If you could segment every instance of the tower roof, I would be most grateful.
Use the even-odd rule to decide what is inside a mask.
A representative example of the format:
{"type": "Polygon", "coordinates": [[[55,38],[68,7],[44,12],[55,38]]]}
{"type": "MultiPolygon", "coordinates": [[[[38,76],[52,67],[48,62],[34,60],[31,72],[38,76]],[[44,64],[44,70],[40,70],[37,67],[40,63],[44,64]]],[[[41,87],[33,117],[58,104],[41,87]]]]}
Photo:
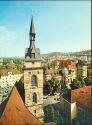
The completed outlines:
{"type": "Polygon", "coordinates": [[[35,29],[33,21],[33,15],[31,19],[31,20],[30,33],[31,35],[32,33],[35,34],[35,29]]]}

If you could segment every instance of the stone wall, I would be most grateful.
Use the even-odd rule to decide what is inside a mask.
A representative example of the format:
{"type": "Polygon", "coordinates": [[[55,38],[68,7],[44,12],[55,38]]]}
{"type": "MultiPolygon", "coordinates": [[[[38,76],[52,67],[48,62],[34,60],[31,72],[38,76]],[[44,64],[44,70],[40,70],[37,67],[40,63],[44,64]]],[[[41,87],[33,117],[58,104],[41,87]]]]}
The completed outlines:
{"type": "Polygon", "coordinates": [[[43,115],[43,69],[41,67],[41,62],[36,62],[36,65],[34,61],[34,66],[31,61],[30,63],[29,61],[29,64],[25,62],[26,63],[25,66],[26,66],[24,71],[24,79],[25,95],[25,104],[28,108],[30,112],[31,112],[36,116],[41,119],[42,119],[43,115]],[[37,84],[38,82],[37,86],[32,86],[31,83],[31,78],[34,74],[37,78],[37,84]],[[34,103],[33,100],[33,95],[34,91],[37,95],[37,103],[34,103]],[[27,68],[33,68],[31,69],[26,69],[27,68]]]}

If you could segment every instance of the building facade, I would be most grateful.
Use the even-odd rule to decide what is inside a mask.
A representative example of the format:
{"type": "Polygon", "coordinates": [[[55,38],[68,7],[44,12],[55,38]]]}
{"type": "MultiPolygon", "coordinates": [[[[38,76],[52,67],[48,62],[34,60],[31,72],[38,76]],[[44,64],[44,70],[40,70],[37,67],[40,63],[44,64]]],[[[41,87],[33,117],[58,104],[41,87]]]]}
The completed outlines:
{"type": "Polygon", "coordinates": [[[8,86],[12,87],[15,83],[17,81],[18,82],[22,76],[23,74],[19,71],[15,69],[13,70],[9,70],[5,69],[5,70],[0,71],[0,87],[2,88],[6,88],[8,86]]]}
{"type": "Polygon", "coordinates": [[[63,114],[63,117],[65,121],[65,124],[71,125],[74,119],[75,121],[76,119],[77,123],[79,123],[81,125],[85,124],[86,125],[91,125],[92,121],[92,108],[91,99],[91,95],[92,91],[91,86],[87,86],[85,87],[73,90],[71,90],[61,94],[60,99],[60,103],[63,114]]]}
{"type": "Polygon", "coordinates": [[[30,30],[29,35],[30,41],[30,45],[28,49],[26,51],[25,56],[24,71],[24,80],[25,96],[25,104],[28,108],[30,112],[36,116],[41,120],[43,120],[43,115],[44,117],[43,110],[43,70],[41,61],[40,52],[39,48],[36,48],[35,45],[35,35],[36,35],[33,21],[33,17],[32,17],[30,30]]]}
{"type": "Polygon", "coordinates": [[[77,78],[82,77],[82,78],[86,78],[87,76],[87,63],[85,61],[79,60],[78,61],[78,62],[76,66],[77,72],[77,78]]]}

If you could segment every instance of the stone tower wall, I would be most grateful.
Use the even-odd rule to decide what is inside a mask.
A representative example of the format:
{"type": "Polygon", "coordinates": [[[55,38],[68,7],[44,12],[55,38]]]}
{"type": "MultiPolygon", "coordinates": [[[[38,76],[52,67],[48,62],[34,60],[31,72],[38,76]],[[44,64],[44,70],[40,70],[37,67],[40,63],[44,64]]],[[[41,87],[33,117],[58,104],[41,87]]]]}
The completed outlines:
{"type": "Polygon", "coordinates": [[[31,63],[33,62],[25,62],[24,78],[25,95],[25,104],[28,108],[30,112],[31,112],[36,116],[41,119],[42,119],[43,115],[43,70],[41,66],[41,62],[34,62],[34,64],[31,63]],[[31,78],[34,74],[37,78],[37,80],[38,86],[32,86],[31,82],[31,78]],[[32,99],[32,98],[34,91],[37,95],[37,103],[34,103],[32,99]]]}

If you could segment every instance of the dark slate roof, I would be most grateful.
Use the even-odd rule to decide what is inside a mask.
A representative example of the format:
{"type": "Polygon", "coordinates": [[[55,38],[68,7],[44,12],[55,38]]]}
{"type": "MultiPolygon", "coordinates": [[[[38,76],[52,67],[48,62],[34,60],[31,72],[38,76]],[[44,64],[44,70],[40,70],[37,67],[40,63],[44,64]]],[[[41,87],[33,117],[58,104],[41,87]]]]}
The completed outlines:
{"type": "Polygon", "coordinates": [[[33,20],[33,16],[31,20],[30,34],[30,44],[29,48],[26,49],[25,57],[25,61],[27,60],[31,60],[29,59],[34,60],[41,60],[40,51],[40,49],[35,47],[35,30],[33,20]],[[34,55],[33,56],[33,54],[34,54],[34,55]]]}
{"type": "Polygon", "coordinates": [[[30,35],[31,33],[35,34],[35,30],[33,20],[33,16],[32,16],[30,29],[30,35]]]}

